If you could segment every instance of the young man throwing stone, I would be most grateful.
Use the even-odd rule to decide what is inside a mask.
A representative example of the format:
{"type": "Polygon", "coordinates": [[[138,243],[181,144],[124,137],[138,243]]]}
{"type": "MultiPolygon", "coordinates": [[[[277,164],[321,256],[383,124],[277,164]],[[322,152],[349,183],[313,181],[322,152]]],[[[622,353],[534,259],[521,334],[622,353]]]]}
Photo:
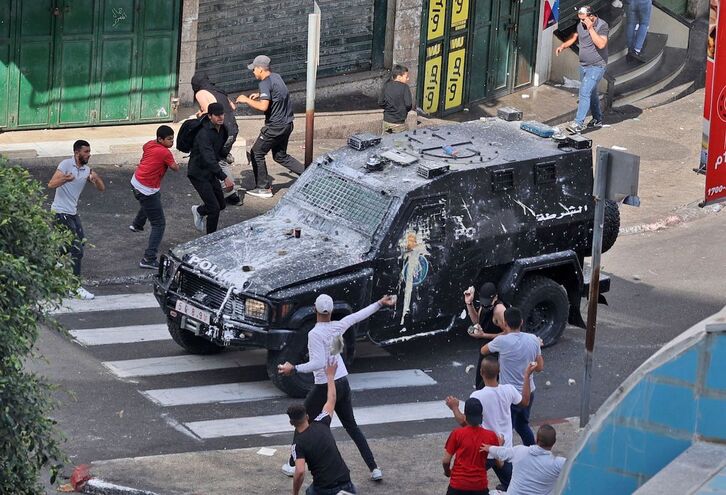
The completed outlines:
{"type": "MultiPolygon", "coordinates": [[[[81,272],[81,262],[84,252],[85,237],[80,217],[77,212],[78,201],[87,182],[92,183],[98,191],[103,192],[105,188],[105,184],[99,175],[87,165],[91,155],[90,144],[84,140],[77,140],[73,145],[74,156],[62,161],[48,183],[48,187],[55,190],[55,194],[51,209],[55,216],[57,223],[63,225],[69,229],[74,237],[70,251],[73,262],[73,274],[80,278],[81,272]]],[[[79,287],[76,295],[81,299],[94,299],[94,295],[83,287],[79,287]]]]}
{"type": "Polygon", "coordinates": [[[287,411],[290,423],[295,429],[291,455],[294,462],[293,475],[293,495],[298,495],[304,481],[306,463],[312,474],[313,482],[306,490],[306,495],[336,495],[343,490],[354,495],[357,491],[350,478],[350,472],[338,449],[330,428],[336,405],[336,385],[334,380],[337,370],[337,363],[332,360],[325,366],[326,386],[326,401],[321,411],[312,422],[303,404],[290,406],[287,411]]]}
{"type": "Polygon", "coordinates": [[[259,92],[248,96],[244,95],[237,96],[236,103],[244,104],[265,114],[265,124],[262,128],[257,139],[253,145],[249,156],[255,177],[256,184],[254,189],[245,193],[249,195],[262,198],[272,198],[273,194],[271,189],[272,179],[268,174],[265,156],[271,151],[276,162],[298,175],[302,174],[305,169],[303,164],[287,153],[288,142],[293,129],[294,114],[287,87],[279,74],[272,72],[270,68],[270,58],[264,55],[258,55],[248,67],[259,82],[259,92]]]}
{"type": "MultiPolygon", "coordinates": [[[[335,387],[338,395],[335,409],[344,428],[356,445],[371,473],[371,480],[378,481],[382,479],[382,472],[378,467],[365,437],[356,422],[353,411],[351,390],[347,378],[348,372],[340,354],[331,355],[330,349],[334,339],[338,339],[352,326],[366,319],[383,307],[395,305],[395,297],[387,295],[376,302],[357,312],[347,316],[339,321],[331,321],[334,305],[332,298],[326,294],[321,294],[315,301],[317,322],[308,335],[308,346],[309,362],[295,365],[288,362],[278,365],[278,372],[285,375],[314,372],[314,385],[303,402],[309,417],[317,417],[325,402],[327,386],[324,369],[329,360],[337,362],[337,371],[335,375],[335,387]]],[[[292,475],[292,462],[282,466],[283,473],[292,475]]]]}

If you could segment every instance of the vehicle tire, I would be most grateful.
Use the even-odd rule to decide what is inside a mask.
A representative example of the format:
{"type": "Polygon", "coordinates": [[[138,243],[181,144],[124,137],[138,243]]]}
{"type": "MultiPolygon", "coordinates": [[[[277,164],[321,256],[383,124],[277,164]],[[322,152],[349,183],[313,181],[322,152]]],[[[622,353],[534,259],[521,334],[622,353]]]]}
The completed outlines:
{"type": "Polygon", "coordinates": [[[603,229],[602,252],[607,252],[614,244],[618,237],[620,226],[620,217],[618,204],[611,200],[605,200],[605,211],[603,229]]]}
{"type": "Polygon", "coordinates": [[[314,378],[312,373],[294,373],[288,376],[279,374],[277,370],[277,366],[282,363],[289,362],[295,364],[307,362],[309,358],[307,345],[308,335],[309,331],[313,328],[315,322],[311,321],[303,324],[282,350],[277,351],[269,350],[267,357],[267,372],[268,376],[274,385],[289,396],[295,398],[304,398],[312,387],[314,383],[314,378]]]}
{"type": "Polygon", "coordinates": [[[566,291],[563,287],[551,279],[540,275],[530,275],[525,278],[518,289],[515,299],[515,306],[520,309],[524,323],[522,330],[536,335],[544,341],[544,346],[549,346],[556,343],[566,327],[569,309],[569,303],[566,291]]]}
{"type": "Polygon", "coordinates": [[[181,347],[191,354],[196,354],[205,355],[220,353],[224,348],[203,338],[196,336],[190,331],[180,328],[179,323],[172,319],[168,319],[167,324],[169,332],[173,340],[181,347]]]}
{"type": "MultiPolygon", "coordinates": [[[[285,347],[279,351],[268,350],[267,361],[267,372],[268,376],[275,386],[289,396],[295,398],[304,398],[312,387],[314,383],[313,373],[295,373],[289,376],[280,375],[277,370],[278,365],[285,362],[296,364],[307,362],[309,358],[307,344],[308,334],[315,324],[314,320],[303,324],[297,333],[285,347]]],[[[345,345],[343,353],[343,357],[346,367],[351,367],[355,354],[355,329],[351,328],[344,335],[345,345]]]]}

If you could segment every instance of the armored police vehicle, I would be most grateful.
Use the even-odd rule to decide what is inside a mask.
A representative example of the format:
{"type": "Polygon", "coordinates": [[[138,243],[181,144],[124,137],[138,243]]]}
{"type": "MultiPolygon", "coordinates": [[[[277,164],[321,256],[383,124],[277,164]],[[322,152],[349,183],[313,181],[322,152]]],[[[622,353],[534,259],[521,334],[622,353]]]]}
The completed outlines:
{"type": "MultiPolygon", "coordinates": [[[[176,247],[164,256],[155,283],[155,295],[167,316],[171,337],[190,353],[210,354],[228,347],[268,349],[268,374],[277,387],[292,396],[303,396],[312,384],[312,375],[279,376],[275,368],[279,362],[301,363],[307,360],[307,333],[315,323],[314,300],[322,292],[334,298],[336,319],[361,308],[387,293],[398,294],[396,308],[382,310],[346,334],[345,359],[353,359],[356,339],[365,338],[383,346],[437,331],[451,330],[461,319],[464,289],[490,280],[498,286],[500,297],[524,311],[525,330],[539,335],[547,346],[556,342],[568,322],[582,326],[579,301],[587,294],[582,262],[590,250],[594,208],[592,150],[574,143],[559,143],[521,131],[518,122],[488,120],[420,129],[386,137],[356,136],[346,147],[318,158],[268,213],[176,247]]],[[[617,205],[609,204],[603,246],[606,251],[617,238],[619,223],[617,205]]],[[[608,291],[609,280],[601,281],[601,292],[608,291]]]]}

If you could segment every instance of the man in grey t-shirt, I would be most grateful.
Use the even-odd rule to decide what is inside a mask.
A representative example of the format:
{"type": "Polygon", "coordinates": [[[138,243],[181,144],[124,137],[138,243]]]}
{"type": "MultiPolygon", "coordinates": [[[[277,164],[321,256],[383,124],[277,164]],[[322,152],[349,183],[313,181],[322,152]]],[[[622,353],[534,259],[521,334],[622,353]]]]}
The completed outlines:
{"type": "MultiPolygon", "coordinates": [[[[91,183],[102,193],[105,189],[105,184],[99,175],[87,165],[91,155],[90,144],[83,140],[77,140],[73,146],[74,156],[62,161],[48,183],[48,187],[56,190],[51,210],[55,215],[57,223],[63,225],[71,231],[74,237],[70,252],[74,264],[73,269],[75,276],[80,277],[81,267],[81,260],[83,256],[84,232],[77,210],[78,200],[87,182],[91,183]]],[[[94,295],[80,286],[76,294],[82,299],[93,299],[94,295]]]]}
{"type": "Polygon", "coordinates": [[[297,175],[303,174],[305,168],[303,164],[287,153],[288,142],[293,129],[293,109],[288,90],[280,75],[271,71],[270,64],[270,58],[264,55],[258,55],[248,67],[259,82],[259,92],[248,96],[244,95],[237,96],[236,103],[244,104],[265,114],[265,124],[262,128],[259,135],[248,154],[255,177],[255,188],[245,193],[251,196],[268,199],[273,197],[271,186],[272,180],[268,173],[265,157],[271,150],[275,161],[297,175]]]}
{"type": "Polygon", "coordinates": [[[510,307],[504,313],[504,334],[498,336],[481,348],[481,353],[485,356],[492,353],[499,353],[500,376],[499,383],[503,385],[513,385],[521,395],[524,390],[523,386],[525,378],[529,380],[530,390],[529,402],[525,405],[511,405],[511,416],[513,429],[520,435],[523,444],[527,446],[534,444],[535,440],[534,435],[529,425],[529,419],[535,388],[533,375],[525,376],[525,372],[531,363],[535,363],[533,370],[539,372],[543,370],[544,363],[540,347],[540,339],[533,334],[520,332],[523,322],[521,312],[516,307],[510,307]]]}
{"type": "Polygon", "coordinates": [[[605,21],[594,15],[591,6],[583,6],[578,11],[579,22],[575,33],[555,50],[557,55],[577,42],[579,46],[580,74],[581,84],[579,94],[578,106],[575,121],[566,128],[573,133],[579,133],[588,128],[602,128],[602,113],[600,108],[597,87],[605,72],[608,59],[608,42],[609,26],[605,21]],[[589,108],[593,118],[585,126],[584,122],[589,108]]]}

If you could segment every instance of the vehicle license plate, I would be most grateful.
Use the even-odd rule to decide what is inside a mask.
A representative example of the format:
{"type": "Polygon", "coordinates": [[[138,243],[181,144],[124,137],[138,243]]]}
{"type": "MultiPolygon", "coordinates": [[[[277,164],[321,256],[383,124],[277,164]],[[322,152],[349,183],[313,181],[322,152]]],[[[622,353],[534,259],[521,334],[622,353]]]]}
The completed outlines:
{"type": "Polygon", "coordinates": [[[196,307],[182,300],[177,300],[175,307],[176,310],[184,314],[202,322],[209,325],[210,321],[210,314],[209,312],[196,307]]]}

